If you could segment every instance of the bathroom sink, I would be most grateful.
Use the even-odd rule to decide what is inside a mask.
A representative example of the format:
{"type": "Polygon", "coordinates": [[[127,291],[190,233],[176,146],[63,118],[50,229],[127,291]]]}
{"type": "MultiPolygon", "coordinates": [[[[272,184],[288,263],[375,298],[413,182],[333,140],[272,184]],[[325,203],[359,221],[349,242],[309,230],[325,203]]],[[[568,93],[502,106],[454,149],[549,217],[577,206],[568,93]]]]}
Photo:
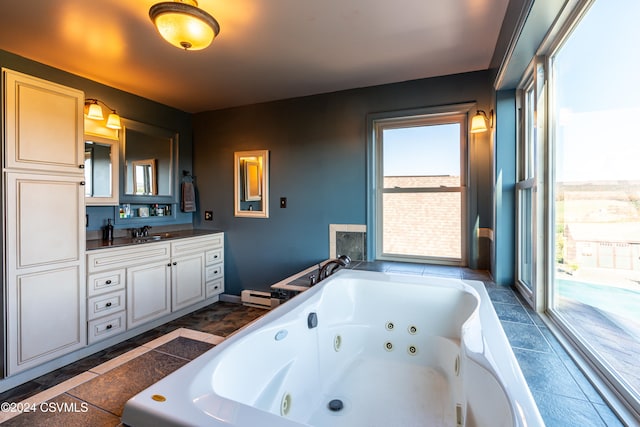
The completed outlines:
{"type": "Polygon", "coordinates": [[[151,236],[138,237],[132,238],[132,239],[134,243],[143,243],[161,240],[163,236],[157,235],[153,235],[151,236]]]}
{"type": "Polygon", "coordinates": [[[155,238],[157,240],[163,239],[170,238],[174,237],[174,234],[168,232],[166,233],[159,233],[149,237],[151,237],[155,238]]]}

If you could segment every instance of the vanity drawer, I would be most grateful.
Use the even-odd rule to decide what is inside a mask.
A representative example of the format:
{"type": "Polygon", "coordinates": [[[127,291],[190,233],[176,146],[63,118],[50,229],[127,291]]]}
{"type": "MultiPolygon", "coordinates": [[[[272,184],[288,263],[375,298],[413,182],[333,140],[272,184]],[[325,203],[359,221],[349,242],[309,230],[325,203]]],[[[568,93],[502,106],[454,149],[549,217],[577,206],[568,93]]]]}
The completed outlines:
{"type": "Polygon", "coordinates": [[[88,276],[88,296],[90,297],[107,292],[109,292],[124,289],[125,285],[125,269],[120,269],[116,270],[93,274],[88,276]]]}
{"type": "Polygon", "coordinates": [[[206,284],[206,291],[205,298],[209,298],[222,293],[224,292],[224,278],[220,278],[215,280],[214,280],[206,284]]]}
{"type": "Polygon", "coordinates": [[[220,264],[216,264],[208,267],[206,267],[205,280],[205,282],[209,282],[213,280],[217,279],[223,276],[224,274],[224,270],[223,265],[221,262],[220,264]]]}
{"type": "Polygon", "coordinates": [[[201,252],[215,248],[222,248],[223,244],[223,233],[215,233],[217,234],[180,239],[175,240],[171,242],[171,254],[173,257],[196,252],[201,252]]]}
{"type": "Polygon", "coordinates": [[[126,329],[126,315],[124,311],[110,316],[91,321],[88,324],[88,343],[91,344],[114,335],[124,332],[126,329]]]}
{"type": "Polygon", "coordinates": [[[209,265],[223,261],[224,253],[224,249],[222,248],[219,248],[215,249],[209,250],[205,252],[205,259],[206,265],[209,265]]]}
{"type": "Polygon", "coordinates": [[[100,317],[123,310],[126,306],[125,301],[125,290],[120,291],[93,297],[88,300],[88,320],[93,320],[100,317]]]}
{"type": "Polygon", "coordinates": [[[123,248],[112,248],[88,251],[87,260],[87,268],[89,273],[109,270],[120,267],[122,268],[132,266],[149,263],[170,258],[170,247],[169,243],[145,243],[123,248]]]}

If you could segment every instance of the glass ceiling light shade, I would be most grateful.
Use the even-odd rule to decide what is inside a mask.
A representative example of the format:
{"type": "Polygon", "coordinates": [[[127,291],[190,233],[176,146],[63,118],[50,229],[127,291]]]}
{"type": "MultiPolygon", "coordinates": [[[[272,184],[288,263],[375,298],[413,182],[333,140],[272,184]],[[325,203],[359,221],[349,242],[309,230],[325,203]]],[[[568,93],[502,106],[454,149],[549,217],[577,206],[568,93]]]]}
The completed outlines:
{"type": "Polygon", "coordinates": [[[87,116],[89,119],[98,120],[104,120],[102,108],[98,105],[97,100],[91,100],[88,107],[88,111],[87,116]]]}
{"type": "Polygon", "coordinates": [[[119,115],[114,112],[116,111],[113,111],[113,112],[109,114],[106,125],[107,128],[114,129],[118,130],[122,128],[122,127],[119,115]]]}
{"type": "Polygon", "coordinates": [[[209,14],[203,10],[197,7],[197,1],[193,0],[177,0],[158,3],[152,6],[149,11],[149,15],[161,36],[169,43],[179,48],[186,50],[200,50],[209,46],[220,30],[218,22],[209,14]]]}
{"type": "Polygon", "coordinates": [[[489,121],[489,126],[492,127],[493,125],[492,121],[493,115],[493,110],[490,111],[491,118],[488,118],[486,114],[483,110],[477,110],[477,113],[472,117],[470,133],[477,133],[486,132],[488,129],[487,125],[487,121],[489,121]]]}
{"type": "Polygon", "coordinates": [[[112,112],[109,114],[105,127],[118,130],[122,128],[121,121],[119,116],[116,112],[116,110],[112,109],[102,101],[95,99],[89,98],[85,100],[85,111],[87,111],[87,118],[100,121],[104,121],[104,116],[102,108],[99,104],[100,102],[107,107],[112,112]]]}

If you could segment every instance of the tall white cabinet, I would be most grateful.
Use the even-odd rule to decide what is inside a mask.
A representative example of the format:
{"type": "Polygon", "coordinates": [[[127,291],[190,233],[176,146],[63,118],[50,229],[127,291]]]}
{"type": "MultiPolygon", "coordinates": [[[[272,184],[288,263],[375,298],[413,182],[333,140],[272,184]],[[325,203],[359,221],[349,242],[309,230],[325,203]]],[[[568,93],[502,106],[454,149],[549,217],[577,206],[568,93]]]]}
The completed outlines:
{"type": "Polygon", "coordinates": [[[7,374],[12,375],[85,346],[87,338],[86,324],[85,235],[85,207],[83,185],[84,176],[83,121],[84,93],[80,91],[3,68],[4,133],[3,137],[4,231],[4,277],[5,291],[7,374]]]}

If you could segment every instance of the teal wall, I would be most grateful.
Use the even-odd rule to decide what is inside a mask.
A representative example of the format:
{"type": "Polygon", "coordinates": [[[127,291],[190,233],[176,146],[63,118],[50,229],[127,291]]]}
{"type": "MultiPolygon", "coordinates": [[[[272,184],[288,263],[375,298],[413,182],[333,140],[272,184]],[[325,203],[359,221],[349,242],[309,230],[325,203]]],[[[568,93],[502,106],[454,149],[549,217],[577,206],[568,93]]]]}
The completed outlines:
{"type": "MultiPolygon", "coordinates": [[[[201,113],[193,115],[0,50],[0,66],[83,90],[86,97],[98,98],[115,108],[122,117],[174,130],[180,133],[178,173],[189,169],[197,178],[198,211],[193,215],[178,212],[175,224],[193,223],[195,227],[223,229],[226,233],[225,272],[228,293],[239,294],[242,289],[266,289],[273,283],[328,257],[328,224],[366,224],[368,192],[366,182],[366,118],[368,114],[471,102],[477,102],[478,108],[489,111],[492,93],[489,71],[484,71],[377,86],[201,113]],[[271,214],[267,219],[239,218],[233,217],[233,152],[252,149],[269,149],[271,158],[270,193],[271,214]],[[213,210],[214,221],[203,221],[204,210],[213,210]],[[288,208],[279,209],[279,197],[288,197],[288,208]]],[[[493,227],[493,209],[492,154],[488,134],[470,139],[469,230],[493,227]]],[[[469,243],[469,264],[472,268],[489,269],[491,247],[479,243],[472,231],[469,243]]],[[[117,212],[112,207],[88,207],[90,230],[97,230],[117,212]]],[[[122,229],[133,225],[117,224],[122,229]]]]}
{"type": "Polygon", "coordinates": [[[516,129],[516,90],[506,90],[496,92],[496,114],[498,118],[497,122],[495,140],[495,168],[494,237],[494,251],[492,255],[492,273],[496,283],[502,285],[514,285],[515,267],[515,208],[516,158],[516,145],[515,141],[516,129]]]}
{"type": "MultiPolygon", "coordinates": [[[[116,109],[119,115],[125,118],[161,127],[179,132],[180,137],[178,173],[183,170],[192,170],[192,133],[191,114],[155,102],[78,76],[25,58],[0,49],[0,66],[84,91],[86,98],[98,98],[111,107],[116,109]]],[[[86,207],[89,215],[89,225],[88,230],[97,230],[106,223],[107,218],[115,219],[115,209],[111,207],[86,207]]],[[[192,214],[178,213],[176,218],[168,223],[192,223],[192,214]]],[[[126,228],[130,225],[125,224],[116,226],[120,228],[126,228]]]]}
{"type": "MultiPolygon", "coordinates": [[[[194,167],[199,195],[199,210],[193,221],[197,227],[222,229],[226,232],[225,265],[226,293],[239,294],[242,289],[267,289],[272,284],[302,269],[329,258],[328,224],[366,224],[368,190],[366,183],[366,116],[372,113],[420,108],[476,101],[479,108],[489,111],[492,92],[488,71],[483,71],[351,90],[202,113],[194,115],[194,167]],[[270,150],[270,217],[266,219],[236,218],[233,214],[233,152],[257,149],[270,150]],[[213,210],[213,221],[203,221],[203,210],[213,210]],[[279,197],[288,197],[287,209],[279,208],[279,197]]],[[[470,140],[470,184],[469,227],[492,228],[492,181],[491,148],[488,133],[470,140]]],[[[489,269],[490,248],[478,244],[474,234],[470,239],[471,267],[489,269]]]]}

